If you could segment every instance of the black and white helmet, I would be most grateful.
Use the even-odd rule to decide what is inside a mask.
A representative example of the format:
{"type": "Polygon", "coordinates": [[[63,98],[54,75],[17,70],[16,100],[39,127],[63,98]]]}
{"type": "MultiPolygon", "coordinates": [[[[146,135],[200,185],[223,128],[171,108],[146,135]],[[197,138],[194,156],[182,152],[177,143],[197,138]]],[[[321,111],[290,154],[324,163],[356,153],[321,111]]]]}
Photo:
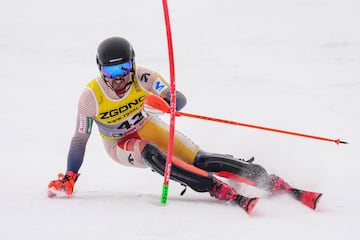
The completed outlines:
{"type": "Polygon", "coordinates": [[[131,61],[133,66],[135,65],[135,54],[131,44],[125,39],[121,37],[111,37],[102,41],[99,45],[97,51],[96,59],[99,70],[103,66],[110,66],[119,64],[131,61]]]}

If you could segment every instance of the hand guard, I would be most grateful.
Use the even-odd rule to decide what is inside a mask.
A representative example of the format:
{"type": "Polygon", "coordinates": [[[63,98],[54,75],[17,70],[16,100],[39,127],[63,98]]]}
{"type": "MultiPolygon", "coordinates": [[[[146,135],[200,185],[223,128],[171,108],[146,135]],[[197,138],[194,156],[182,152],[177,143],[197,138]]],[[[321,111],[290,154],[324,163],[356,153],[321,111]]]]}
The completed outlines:
{"type": "Polygon", "coordinates": [[[157,116],[160,116],[164,114],[164,112],[158,109],[154,108],[151,106],[145,103],[143,108],[146,113],[157,116]]]}
{"type": "Polygon", "coordinates": [[[51,181],[48,185],[48,197],[54,197],[59,193],[65,193],[68,198],[72,195],[75,183],[80,174],[72,172],[73,171],[67,171],[65,175],[61,173],[58,174],[58,179],[56,180],[51,181]]]}
{"type": "Polygon", "coordinates": [[[161,97],[157,95],[151,94],[145,98],[143,108],[146,113],[151,114],[157,116],[163,115],[165,113],[169,113],[170,111],[170,107],[168,103],[161,97]]]}

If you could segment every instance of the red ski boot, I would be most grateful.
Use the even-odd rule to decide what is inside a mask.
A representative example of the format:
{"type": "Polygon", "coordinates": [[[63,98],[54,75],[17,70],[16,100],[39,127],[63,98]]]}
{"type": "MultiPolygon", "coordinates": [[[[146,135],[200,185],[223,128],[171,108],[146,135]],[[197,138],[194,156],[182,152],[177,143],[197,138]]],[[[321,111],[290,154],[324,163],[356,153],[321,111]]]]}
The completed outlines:
{"type": "Polygon", "coordinates": [[[267,178],[267,187],[266,187],[269,192],[275,195],[276,194],[288,192],[292,189],[290,185],[286,183],[283,179],[273,174],[269,174],[267,178]]]}

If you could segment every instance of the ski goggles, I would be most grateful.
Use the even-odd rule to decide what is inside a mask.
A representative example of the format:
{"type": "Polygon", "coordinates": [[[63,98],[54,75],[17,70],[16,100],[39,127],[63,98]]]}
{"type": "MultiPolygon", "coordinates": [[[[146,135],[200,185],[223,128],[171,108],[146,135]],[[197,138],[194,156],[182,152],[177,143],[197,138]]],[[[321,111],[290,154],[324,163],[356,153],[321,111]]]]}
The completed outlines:
{"type": "Polygon", "coordinates": [[[109,66],[101,66],[101,71],[104,75],[106,77],[110,78],[114,78],[119,77],[117,76],[123,77],[127,75],[131,72],[133,66],[131,60],[128,61],[120,64],[109,66]]]}

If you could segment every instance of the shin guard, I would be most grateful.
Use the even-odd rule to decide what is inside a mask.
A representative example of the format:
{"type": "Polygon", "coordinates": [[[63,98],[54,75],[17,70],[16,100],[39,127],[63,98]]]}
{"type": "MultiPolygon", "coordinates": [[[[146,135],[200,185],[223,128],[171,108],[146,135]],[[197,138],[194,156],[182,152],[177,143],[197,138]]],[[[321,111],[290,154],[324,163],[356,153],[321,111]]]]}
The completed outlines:
{"type": "MultiPolygon", "coordinates": [[[[172,169],[171,170],[170,179],[174,180],[180,183],[188,186],[195,191],[200,192],[207,192],[211,190],[214,184],[213,176],[207,172],[184,162],[173,157],[172,169]]],[[[162,151],[154,144],[147,144],[144,148],[142,152],[142,156],[147,165],[159,174],[164,175],[164,172],[166,160],[166,154],[162,151]]]]}
{"type": "Polygon", "coordinates": [[[268,175],[266,170],[260,165],[250,162],[235,158],[230,155],[214,154],[203,151],[199,151],[195,158],[194,165],[206,171],[217,173],[215,172],[229,172],[237,175],[243,178],[255,183],[256,185],[261,187],[266,181],[268,175]]]}

